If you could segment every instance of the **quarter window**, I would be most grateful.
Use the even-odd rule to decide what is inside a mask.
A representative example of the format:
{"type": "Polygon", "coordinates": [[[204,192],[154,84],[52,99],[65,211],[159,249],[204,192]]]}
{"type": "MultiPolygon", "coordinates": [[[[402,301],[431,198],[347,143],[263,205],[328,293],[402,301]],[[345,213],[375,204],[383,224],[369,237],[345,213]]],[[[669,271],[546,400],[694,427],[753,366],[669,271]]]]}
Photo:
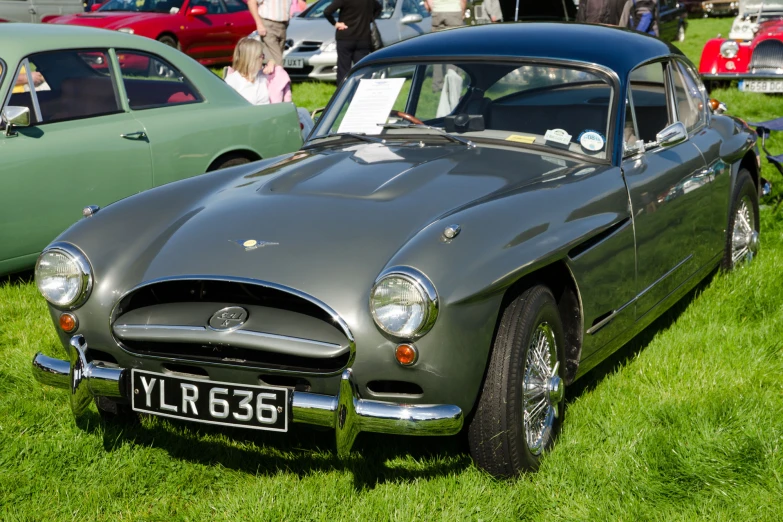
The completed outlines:
{"type": "Polygon", "coordinates": [[[120,112],[121,108],[111,73],[111,66],[108,54],[105,50],[83,50],[79,51],[59,51],[35,54],[24,60],[18,68],[8,105],[29,107],[32,123],[48,123],[99,116],[120,112]]]}
{"type": "Polygon", "coordinates": [[[691,71],[682,62],[674,61],[674,92],[679,121],[685,125],[689,133],[701,127],[706,121],[705,102],[705,97],[700,87],[700,82],[694,78],[691,71]]]}
{"type": "MultiPolygon", "coordinates": [[[[663,63],[653,63],[638,68],[630,74],[630,83],[631,103],[636,126],[636,136],[629,136],[626,129],[626,149],[638,139],[648,143],[656,140],[656,135],[669,124],[669,112],[667,104],[666,88],[663,63]]],[[[626,117],[626,128],[628,124],[628,120],[626,117]]]]}
{"type": "Polygon", "coordinates": [[[228,13],[241,12],[249,10],[247,4],[241,0],[224,0],[225,5],[227,9],[228,13]]]}
{"type": "Polygon", "coordinates": [[[118,51],[118,58],[123,80],[129,103],[131,109],[138,110],[200,102],[202,100],[197,91],[182,73],[169,63],[156,55],[133,51],[118,51]]]}

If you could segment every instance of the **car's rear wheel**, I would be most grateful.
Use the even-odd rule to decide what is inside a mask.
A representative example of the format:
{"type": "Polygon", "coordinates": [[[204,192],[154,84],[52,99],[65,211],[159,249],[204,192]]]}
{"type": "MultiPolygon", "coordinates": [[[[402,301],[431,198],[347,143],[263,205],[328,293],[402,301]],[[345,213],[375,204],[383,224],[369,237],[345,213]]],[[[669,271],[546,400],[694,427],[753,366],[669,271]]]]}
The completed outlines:
{"type": "Polygon", "coordinates": [[[247,157],[236,154],[232,154],[227,156],[223,158],[219,158],[208,168],[208,172],[241,165],[249,163],[250,161],[247,157]]]}
{"type": "Polygon", "coordinates": [[[524,471],[537,469],[544,452],[551,447],[560,429],[564,413],[564,336],[562,323],[556,302],[550,290],[546,286],[538,285],[523,292],[504,309],[493,346],[486,376],[474,414],[468,427],[468,437],[471,454],[477,465],[497,477],[514,476],[524,471]]]}
{"type": "Polygon", "coordinates": [[[742,168],[738,173],[737,180],[732,198],[731,211],[726,236],[726,242],[722,266],[723,270],[730,270],[747,261],[751,261],[757,253],[759,248],[759,214],[758,191],[747,169],[742,168]]]}

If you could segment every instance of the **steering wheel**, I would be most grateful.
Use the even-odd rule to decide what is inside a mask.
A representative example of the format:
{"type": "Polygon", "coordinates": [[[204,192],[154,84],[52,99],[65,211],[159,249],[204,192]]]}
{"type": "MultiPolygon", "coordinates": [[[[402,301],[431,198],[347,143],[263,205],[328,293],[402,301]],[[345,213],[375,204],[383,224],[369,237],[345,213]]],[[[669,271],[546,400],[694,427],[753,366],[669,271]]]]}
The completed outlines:
{"type": "Polygon", "coordinates": [[[420,125],[425,125],[421,120],[410,114],[396,110],[392,110],[389,115],[393,116],[398,117],[407,121],[413,124],[420,125]]]}

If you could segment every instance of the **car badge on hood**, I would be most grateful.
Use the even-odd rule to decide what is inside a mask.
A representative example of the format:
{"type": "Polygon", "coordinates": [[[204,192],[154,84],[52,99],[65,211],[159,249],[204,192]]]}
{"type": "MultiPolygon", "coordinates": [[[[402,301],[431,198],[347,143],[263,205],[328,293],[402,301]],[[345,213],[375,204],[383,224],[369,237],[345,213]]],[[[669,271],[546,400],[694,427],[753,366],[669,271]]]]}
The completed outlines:
{"type": "Polygon", "coordinates": [[[253,239],[241,239],[239,240],[229,240],[232,242],[237,244],[245,249],[245,251],[250,251],[254,250],[268,246],[272,246],[279,245],[279,243],[275,242],[262,241],[253,239]]]}

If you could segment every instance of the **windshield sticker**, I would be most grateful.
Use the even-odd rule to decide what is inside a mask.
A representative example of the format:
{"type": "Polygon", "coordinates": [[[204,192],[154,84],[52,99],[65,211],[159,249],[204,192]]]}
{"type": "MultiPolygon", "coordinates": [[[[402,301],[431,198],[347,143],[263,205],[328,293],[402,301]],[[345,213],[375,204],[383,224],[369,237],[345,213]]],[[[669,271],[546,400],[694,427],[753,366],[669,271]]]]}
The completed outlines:
{"type": "Polygon", "coordinates": [[[605,141],[604,136],[599,132],[591,130],[585,130],[579,135],[578,140],[583,149],[589,152],[598,152],[604,149],[605,141]]]}
{"type": "Polygon", "coordinates": [[[339,128],[337,133],[362,133],[368,135],[379,135],[383,130],[381,126],[387,122],[389,115],[406,79],[404,78],[390,78],[386,79],[361,79],[339,128]]]}
{"type": "Polygon", "coordinates": [[[507,141],[518,142],[516,143],[533,144],[536,138],[532,136],[526,136],[513,134],[504,139],[507,141]]]}
{"type": "Polygon", "coordinates": [[[553,129],[551,130],[547,130],[545,134],[545,141],[551,142],[567,146],[570,144],[572,136],[562,129],[553,129]]]}

